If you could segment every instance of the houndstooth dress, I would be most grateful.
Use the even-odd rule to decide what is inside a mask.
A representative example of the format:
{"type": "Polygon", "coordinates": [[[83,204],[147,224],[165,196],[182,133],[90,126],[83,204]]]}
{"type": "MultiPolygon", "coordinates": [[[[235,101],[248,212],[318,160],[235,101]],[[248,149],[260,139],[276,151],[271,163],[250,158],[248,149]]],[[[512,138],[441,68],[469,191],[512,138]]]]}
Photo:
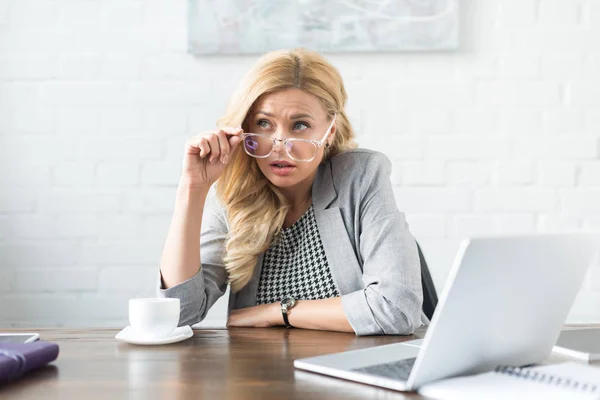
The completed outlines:
{"type": "Polygon", "coordinates": [[[297,300],[303,299],[307,300],[322,299],[339,296],[339,292],[333,279],[325,253],[316,222],[313,205],[312,204],[299,220],[290,227],[282,230],[278,239],[274,241],[265,253],[257,293],[257,304],[267,304],[281,301],[284,297],[291,297],[297,300]]]}

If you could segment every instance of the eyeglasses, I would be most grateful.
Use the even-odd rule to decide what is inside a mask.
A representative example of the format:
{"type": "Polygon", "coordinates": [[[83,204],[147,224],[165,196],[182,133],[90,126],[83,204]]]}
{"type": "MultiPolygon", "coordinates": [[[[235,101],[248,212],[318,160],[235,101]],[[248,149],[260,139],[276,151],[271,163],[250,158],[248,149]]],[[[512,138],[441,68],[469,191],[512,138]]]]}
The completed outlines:
{"type": "Polygon", "coordinates": [[[280,139],[273,138],[267,135],[254,133],[245,133],[242,135],[244,143],[244,149],[247,154],[256,158],[266,158],[270,156],[278,142],[283,142],[286,151],[289,157],[296,161],[309,162],[316,157],[318,148],[323,145],[333,126],[337,115],[335,115],[323,138],[320,141],[296,138],[280,139]]]}

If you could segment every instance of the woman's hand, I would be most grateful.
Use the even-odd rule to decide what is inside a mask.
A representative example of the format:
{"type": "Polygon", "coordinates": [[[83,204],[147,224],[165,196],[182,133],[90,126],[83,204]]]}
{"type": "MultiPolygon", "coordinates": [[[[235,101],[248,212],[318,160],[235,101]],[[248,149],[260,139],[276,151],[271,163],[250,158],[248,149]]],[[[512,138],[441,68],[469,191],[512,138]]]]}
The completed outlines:
{"type": "Polygon", "coordinates": [[[283,321],[281,313],[281,309],[278,303],[271,303],[234,310],[230,314],[227,323],[227,327],[268,327],[282,325],[283,321]]]}
{"type": "Polygon", "coordinates": [[[232,155],[242,140],[243,129],[239,128],[226,127],[216,132],[204,132],[189,139],[185,145],[185,151],[182,168],[182,176],[189,184],[198,185],[210,186],[221,176],[232,155]]]}

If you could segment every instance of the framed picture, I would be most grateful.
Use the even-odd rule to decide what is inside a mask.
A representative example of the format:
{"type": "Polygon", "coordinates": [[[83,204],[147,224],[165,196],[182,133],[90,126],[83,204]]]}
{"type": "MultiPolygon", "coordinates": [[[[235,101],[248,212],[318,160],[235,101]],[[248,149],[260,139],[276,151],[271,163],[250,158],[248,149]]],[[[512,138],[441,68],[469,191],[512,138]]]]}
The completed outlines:
{"type": "Polygon", "coordinates": [[[304,47],[323,52],[386,52],[409,51],[445,51],[458,49],[458,0],[188,0],[189,51],[196,55],[262,53],[276,49],[304,47]]]}

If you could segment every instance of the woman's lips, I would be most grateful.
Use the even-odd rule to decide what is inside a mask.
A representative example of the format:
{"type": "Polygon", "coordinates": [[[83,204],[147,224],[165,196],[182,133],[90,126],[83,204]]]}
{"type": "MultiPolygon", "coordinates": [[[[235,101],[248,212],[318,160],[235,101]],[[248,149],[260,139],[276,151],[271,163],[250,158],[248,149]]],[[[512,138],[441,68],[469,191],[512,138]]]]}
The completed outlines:
{"type": "Polygon", "coordinates": [[[268,165],[273,166],[281,165],[286,166],[290,166],[294,167],[296,165],[294,165],[290,162],[286,160],[275,160],[268,165]]]}
{"type": "Polygon", "coordinates": [[[290,174],[295,167],[293,166],[278,167],[277,165],[270,165],[270,167],[273,173],[279,176],[286,176],[290,174]]]}

